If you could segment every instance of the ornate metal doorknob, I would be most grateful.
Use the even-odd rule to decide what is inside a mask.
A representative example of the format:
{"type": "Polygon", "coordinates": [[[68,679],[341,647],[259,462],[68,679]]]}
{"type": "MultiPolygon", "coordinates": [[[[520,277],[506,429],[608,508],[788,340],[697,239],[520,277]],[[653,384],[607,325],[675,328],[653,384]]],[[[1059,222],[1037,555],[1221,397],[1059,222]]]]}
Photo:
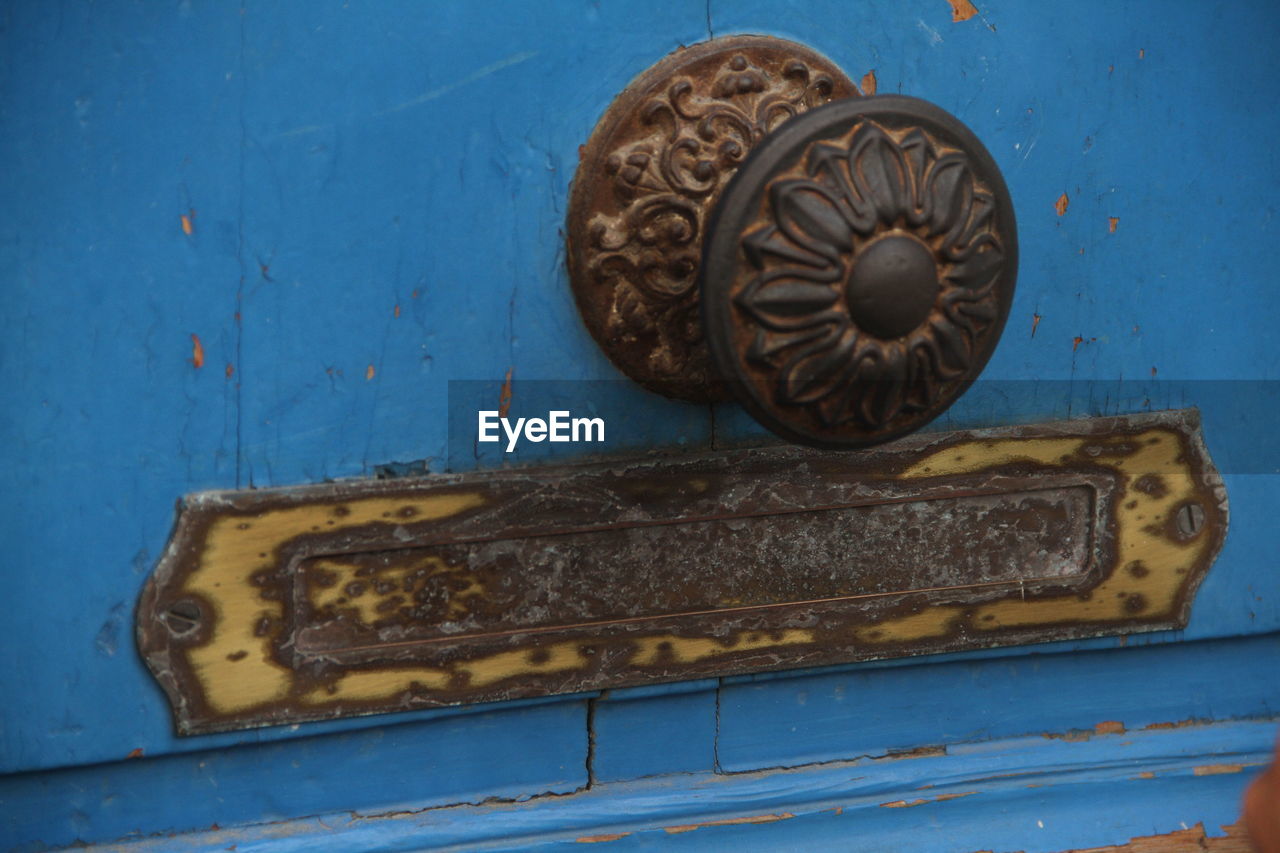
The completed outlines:
{"type": "Polygon", "coordinates": [[[715,40],[672,54],[636,79],[614,102],[585,146],[569,204],[569,271],[581,313],[593,335],[620,370],[653,390],[682,399],[709,401],[731,394],[761,423],[787,439],[829,448],[855,448],[883,442],[915,430],[945,410],[979,374],[998,342],[1014,291],[1017,266],[1016,223],[1006,186],[988,151],[958,119],[926,101],[897,95],[863,97],[839,70],[807,48],[775,38],[738,37],[715,40]]]}

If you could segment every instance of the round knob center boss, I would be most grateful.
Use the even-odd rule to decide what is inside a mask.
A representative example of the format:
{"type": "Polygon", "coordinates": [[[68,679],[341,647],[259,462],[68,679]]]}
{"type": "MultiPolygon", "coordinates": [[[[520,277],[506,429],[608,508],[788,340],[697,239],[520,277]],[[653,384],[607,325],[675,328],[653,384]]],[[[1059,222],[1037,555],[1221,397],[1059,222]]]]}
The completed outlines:
{"type": "Polygon", "coordinates": [[[571,196],[568,239],[571,282],[586,325],[615,364],[653,391],[696,401],[714,399],[727,388],[760,423],[789,440],[836,449],[870,446],[909,433],[943,412],[980,373],[998,342],[1013,296],[1017,266],[1016,223],[1006,186],[988,151],[958,119],[928,102],[904,96],[864,96],[827,60],[791,42],[752,36],[714,40],[668,57],[641,76],[615,101],[585,148],[571,196]]]}

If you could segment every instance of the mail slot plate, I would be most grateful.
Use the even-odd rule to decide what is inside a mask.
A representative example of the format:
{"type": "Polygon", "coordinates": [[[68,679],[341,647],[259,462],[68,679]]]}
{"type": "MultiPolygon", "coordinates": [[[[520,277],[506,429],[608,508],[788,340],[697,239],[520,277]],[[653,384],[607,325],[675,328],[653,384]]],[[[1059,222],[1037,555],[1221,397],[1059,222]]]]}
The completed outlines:
{"type": "Polygon", "coordinates": [[[146,589],[138,613],[139,648],[173,704],[178,731],[189,733],[766,670],[1184,626],[1195,589],[1220,546],[1226,527],[1226,495],[1202,445],[1196,413],[1180,411],[912,437],[873,451],[839,454],[776,446],[672,457],[653,456],[590,464],[233,493],[201,493],[184,500],[172,542],[146,589]]]}

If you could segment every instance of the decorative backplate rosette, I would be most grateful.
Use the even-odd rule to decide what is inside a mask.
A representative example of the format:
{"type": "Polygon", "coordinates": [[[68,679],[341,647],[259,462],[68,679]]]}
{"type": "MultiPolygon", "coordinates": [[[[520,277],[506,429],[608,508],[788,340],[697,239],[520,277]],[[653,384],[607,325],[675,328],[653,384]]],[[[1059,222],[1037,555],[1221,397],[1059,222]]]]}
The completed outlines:
{"type": "Polygon", "coordinates": [[[860,447],[888,440],[918,428],[949,406],[981,371],[1000,336],[1014,289],[1017,265],[1016,225],[1005,182],[985,148],[956,118],[930,103],[902,96],[884,96],[833,103],[800,117],[759,146],[724,193],[710,227],[703,264],[702,298],[708,338],[718,371],[757,420],[789,439],[825,447],[860,447]]]}
{"type": "Polygon", "coordinates": [[[639,76],[615,100],[582,150],[570,200],[568,223],[568,265],[572,284],[585,324],[614,363],[630,377],[661,394],[699,401],[723,398],[723,387],[714,380],[703,335],[696,284],[706,220],[723,187],[754,146],[790,118],[833,99],[859,95],[856,87],[836,67],[806,47],[772,37],[738,36],[718,39],[676,51],[639,76]]]}

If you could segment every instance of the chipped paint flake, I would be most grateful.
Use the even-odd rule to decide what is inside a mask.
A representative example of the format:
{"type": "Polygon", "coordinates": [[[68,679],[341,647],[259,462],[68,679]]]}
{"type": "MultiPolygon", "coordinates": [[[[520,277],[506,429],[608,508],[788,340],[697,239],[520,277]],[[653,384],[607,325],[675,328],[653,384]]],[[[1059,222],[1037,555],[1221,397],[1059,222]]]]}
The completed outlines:
{"type": "Polygon", "coordinates": [[[1108,217],[1108,225],[1109,233],[1116,233],[1119,221],[1119,217],[1108,217]]]}
{"type": "Polygon", "coordinates": [[[1055,208],[1056,212],[1059,217],[1063,216],[1067,211],[1069,204],[1069,197],[1067,193],[1063,192],[1055,203],[1055,208]]]}
{"type": "Polygon", "coordinates": [[[506,372],[499,399],[499,417],[504,419],[508,415],[512,402],[512,382],[513,368],[509,367],[506,372]]]}
{"type": "Polygon", "coordinates": [[[966,21],[978,14],[978,10],[970,0],[947,0],[951,8],[953,22],[961,22],[966,21]]]}
{"type": "Polygon", "coordinates": [[[877,79],[875,75],[875,70],[871,69],[863,76],[860,82],[860,90],[864,96],[872,96],[876,94],[877,88],[877,79]]]}
{"type": "Polygon", "coordinates": [[[190,335],[192,343],[192,353],[191,362],[196,369],[202,368],[204,364],[204,350],[201,340],[197,334],[193,333],[190,335]]]}
{"type": "Polygon", "coordinates": [[[1246,766],[1254,766],[1256,765],[1233,764],[1214,764],[1198,766],[1193,769],[1193,775],[1198,776],[1218,775],[1239,773],[1244,770],[1246,766]]]}
{"type": "Polygon", "coordinates": [[[194,224],[195,212],[193,209],[180,216],[181,228],[185,236],[192,236],[194,231],[194,224]]]}
{"type": "Polygon", "coordinates": [[[365,375],[366,380],[371,380],[375,377],[376,373],[375,367],[372,363],[367,366],[365,375]]]}
{"type": "Polygon", "coordinates": [[[574,840],[578,843],[595,843],[616,841],[628,836],[632,833],[626,832],[620,833],[602,834],[578,837],[574,840]]]}

